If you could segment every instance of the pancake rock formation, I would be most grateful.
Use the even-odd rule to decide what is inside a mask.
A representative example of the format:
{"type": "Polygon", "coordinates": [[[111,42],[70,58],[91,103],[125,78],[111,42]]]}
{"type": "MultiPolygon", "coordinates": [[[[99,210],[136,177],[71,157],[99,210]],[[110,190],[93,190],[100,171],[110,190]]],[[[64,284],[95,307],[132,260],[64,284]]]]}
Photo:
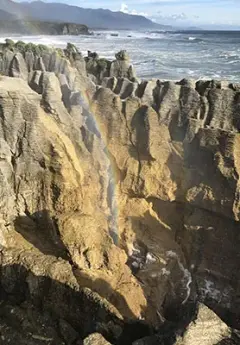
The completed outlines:
{"type": "Polygon", "coordinates": [[[93,79],[97,84],[101,84],[104,78],[112,77],[119,78],[126,78],[132,82],[137,81],[136,75],[133,67],[130,62],[130,58],[125,50],[123,50],[115,54],[116,59],[114,61],[110,61],[104,58],[99,58],[98,54],[94,52],[88,51],[88,55],[85,59],[86,63],[86,68],[88,73],[93,79]]]}
{"type": "Polygon", "coordinates": [[[72,43],[62,50],[7,40],[1,47],[0,66],[0,230],[1,268],[0,289],[1,295],[0,330],[1,341],[10,344],[72,344],[131,344],[137,340],[141,344],[175,344],[190,345],[189,340],[210,325],[209,320],[222,329],[224,338],[213,332],[214,344],[237,344],[240,325],[240,239],[239,234],[240,194],[240,90],[239,86],[223,82],[183,80],[179,82],[138,81],[129,69],[125,51],[116,55],[116,61],[107,63],[106,75],[96,72],[98,57],[90,52],[86,61],[72,43]]]}

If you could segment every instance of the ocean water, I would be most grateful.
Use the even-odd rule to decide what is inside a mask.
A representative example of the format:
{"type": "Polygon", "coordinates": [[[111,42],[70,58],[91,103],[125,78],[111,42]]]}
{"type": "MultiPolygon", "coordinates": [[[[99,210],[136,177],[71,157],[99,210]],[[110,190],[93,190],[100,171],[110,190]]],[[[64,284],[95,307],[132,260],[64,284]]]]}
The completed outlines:
{"type": "MultiPolygon", "coordinates": [[[[240,82],[240,32],[206,31],[164,32],[157,31],[153,32],[141,31],[143,32],[127,31],[96,31],[93,36],[35,36],[11,37],[15,40],[20,39],[24,41],[44,44],[56,47],[65,47],[67,42],[71,42],[75,44],[83,54],[87,54],[88,50],[99,52],[100,57],[104,57],[110,59],[114,59],[114,54],[122,49],[127,50],[133,63],[139,78],[146,79],[157,78],[165,80],[178,80],[183,78],[204,79],[216,79],[227,80],[233,82],[240,82]]],[[[1,37],[2,42],[6,37],[1,37]]]]}

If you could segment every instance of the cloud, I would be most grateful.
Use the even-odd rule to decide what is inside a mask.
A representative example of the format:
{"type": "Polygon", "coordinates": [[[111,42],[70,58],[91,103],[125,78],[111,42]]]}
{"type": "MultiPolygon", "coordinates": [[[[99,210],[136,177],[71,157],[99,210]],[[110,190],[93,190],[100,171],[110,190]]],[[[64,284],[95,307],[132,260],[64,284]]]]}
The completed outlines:
{"type": "Polygon", "coordinates": [[[130,13],[129,12],[127,4],[123,3],[121,5],[120,12],[126,13],[130,13]]]}
{"type": "Polygon", "coordinates": [[[139,12],[134,9],[132,10],[131,11],[126,3],[122,3],[120,8],[120,12],[126,13],[127,14],[136,15],[148,17],[149,16],[148,13],[144,12],[139,12]]]}
{"type": "Polygon", "coordinates": [[[177,21],[180,20],[187,20],[188,18],[188,16],[184,13],[183,12],[178,14],[174,14],[164,15],[161,11],[157,11],[157,17],[158,19],[171,20],[177,21]]]}

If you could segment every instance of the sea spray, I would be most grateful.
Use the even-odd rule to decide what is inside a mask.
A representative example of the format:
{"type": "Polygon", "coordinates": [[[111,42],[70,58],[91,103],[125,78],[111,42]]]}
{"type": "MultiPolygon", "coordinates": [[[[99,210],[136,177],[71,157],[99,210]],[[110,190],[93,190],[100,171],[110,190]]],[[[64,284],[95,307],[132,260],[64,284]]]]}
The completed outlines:
{"type": "Polygon", "coordinates": [[[83,110],[83,115],[85,118],[85,123],[89,131],[96,135],[99,139],[104,149],[105,154],[109,164],[109,168],[105,171],[108,177],[108,188],[107,192],[110,210],[111,214],[109,218],[109,233],[113,241],[117,246],[119,234],[118,229],[118,206],[116,192],[116,185],[114,171],[109,155],[106,144],[101,133],[97,122],[94,116],[90,110],[90,108],[87,95],[84,97],[83,93],[79,92],[79,98],[78,96],[79,103],[83,110]]]}

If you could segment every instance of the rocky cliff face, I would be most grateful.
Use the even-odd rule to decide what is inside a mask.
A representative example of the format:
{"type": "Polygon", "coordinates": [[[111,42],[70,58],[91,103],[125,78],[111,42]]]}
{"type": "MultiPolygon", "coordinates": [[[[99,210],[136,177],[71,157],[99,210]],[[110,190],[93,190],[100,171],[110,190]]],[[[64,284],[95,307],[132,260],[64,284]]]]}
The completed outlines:
{"type": "MultiPolygon", "coordinates": [[[[21,344],[39,344],[48,341],[52,344],[78,344],[91,333],[98,332],[113,344],[129,344],[155,330],[160,335],[162,344],[190,344],[181,338],[191,321],[197,317],[197,303],[201,302],[209,306],[232,328],[240,328],[239,239],[239,113],[240,99],[238,86],[211,82],[193,82],[184,80],[178,83],[154,81],[140,83],[124,78],[120,78],[115,64],[110,77],[103,79],[101,86],[97,85],[87,76],[84,58],[70,44],[65,51],[47,51],[41,47],[17,45],[10,48],[4,46],[0,63],[0,109],[0,198],[1,290],[2,306],[0,320],[4,331],[2,335],[13,344],[18,338],[21,344]],[[23,332],[14,325],[23,323],[23,332]]],[[[93,335],[91,339],[99,339],[104,342],[100,335],[93,335]]],[[[229,332],[224,336],[234,343],[229,332]]]]}
{"type": "Polygon", "coordinates": [[[7,13],[7,16],[1,20],[0,25],[0,34],[6,34],[39,35],[90,35],[87,25],[68,23],[50,22],[34,20],[23,19],[19,20],[19,16],[14,19],[6,19],[11,15],[7,13]]]}

